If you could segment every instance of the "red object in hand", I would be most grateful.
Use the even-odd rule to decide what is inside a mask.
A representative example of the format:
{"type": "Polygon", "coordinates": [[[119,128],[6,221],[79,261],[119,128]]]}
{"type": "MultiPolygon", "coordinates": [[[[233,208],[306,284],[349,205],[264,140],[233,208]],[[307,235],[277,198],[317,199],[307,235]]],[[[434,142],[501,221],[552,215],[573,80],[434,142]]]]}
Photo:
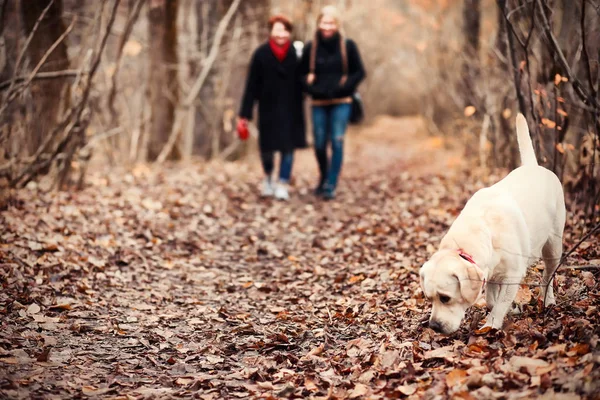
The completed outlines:
{"type": "Polygon", "coordinates": [[[247,121],[244,119],[239,119],[237,125],[237,129],[238,135],[241,140],[247,140],[249,136],[249,133],[247,121]]]}

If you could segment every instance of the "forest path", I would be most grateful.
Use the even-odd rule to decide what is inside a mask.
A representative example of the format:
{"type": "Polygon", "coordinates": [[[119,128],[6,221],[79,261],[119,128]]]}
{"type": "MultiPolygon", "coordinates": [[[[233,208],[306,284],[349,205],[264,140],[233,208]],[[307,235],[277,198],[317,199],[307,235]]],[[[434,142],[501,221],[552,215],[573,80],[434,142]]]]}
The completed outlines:
{"type": "MultiPolygon", "coordinates": [[[[592,397],[600,377],[597,352],[600,298],[596,274],[584,270],[559,273],[558,307],[540,317],[533,288],[523,290],[519,298],[526,312],[508,320],[506,333],[475,336],[469,326],[483,311],[475,308],[459,332],[449,338],[435,335],[423,325],[430,309],[419,288],[418,270],[472,192],[498,177],[477,180],[460,161],[461,150],[447,150],[440,139],[427,137],[418,118],[384,118],[348,134],[347,155],[337,200],[324,203],[310,193],[316,179],[316,165],[311,149],[298,153],[291,201],[283,202],[259,198],[260,166],[256,156],[237,163],[193,163],[169,166],[139,165],[129,170],[98,168],[90,174],[88,188],[79,192],[44,193],[33,187],[16,193],[8,210],[3,211],[0,253],[0,398],[205,398],[347,398],[436,397],[491,398],[500,391],[525,398],[556,390],[592,397]]],[[[527,278],[539,283],[539,270],[527,278]]]]}

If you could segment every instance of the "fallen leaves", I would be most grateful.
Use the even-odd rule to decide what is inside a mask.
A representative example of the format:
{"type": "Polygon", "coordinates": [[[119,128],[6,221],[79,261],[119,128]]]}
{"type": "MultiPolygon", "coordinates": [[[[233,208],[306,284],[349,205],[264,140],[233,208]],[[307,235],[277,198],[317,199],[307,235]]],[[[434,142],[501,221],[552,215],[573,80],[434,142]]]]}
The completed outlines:
{"type": "Polygon", "coordinates": [[[528,357],[518,356],[514,356],[509,359],[508,365],[509,369],[515,372],[520,372],[524,370],[530,375],[543,375],[543,374],[551,371],[557,367],[550,364],[546,361],[540,359],[536,359],[528,357]]]}
{"type": "MultiPolygon", "coordinates": [[[[98,171],[89,187],[78,193],[44,193],[31,188],[16,194],[15,205],[3,213],[5,231],[0,233],[0,397],[23,398],[61,397],[180,398],[449,398],[540,397],[567,393],[592,398],[600,381],[598,352],[600,299],[597,270],[561,270],[557,276],[557,306],[543,311],[538,301],[539,287],[525,285],[518,291],[522,314],[508,318],[505,331],[478,328],[477,319],[484,315],[483,306],[474,306],[459,332],[447,338],[427,329],[428,305],[419,286],[418,271],[470,194],[486,183],[464,170],[423,173],[422,148],[432,160],[447,150],[426,138],[414,143],[390,129],[391,140],[378,133],[367,138],[353,137],[337,201],[324,203],[309,194],[316,173],[311,152],[299,152],[292,201],[284,203],[261,199],[256,189],[258,164],[192,164],[161,169],[139,165],[125,173],[98,171]],[[365,154],[377,155],[372,163],[364,163],[365,154]]],[[[593,266],[600,257],[596,241],[589,240],[573,256],[593,266]]],[[[566,229],[566,245],[579,240],[575,226],[566,229]]],[[[525,282],[539,284],[542,273],[534,268],[525,282]]]]}
{"type": "Polygon", "coordinates": [[[41,310],[40,306],[34,303],[32,303],[27,309],[27,314],[32,315],[39,313],[41,310]]]}

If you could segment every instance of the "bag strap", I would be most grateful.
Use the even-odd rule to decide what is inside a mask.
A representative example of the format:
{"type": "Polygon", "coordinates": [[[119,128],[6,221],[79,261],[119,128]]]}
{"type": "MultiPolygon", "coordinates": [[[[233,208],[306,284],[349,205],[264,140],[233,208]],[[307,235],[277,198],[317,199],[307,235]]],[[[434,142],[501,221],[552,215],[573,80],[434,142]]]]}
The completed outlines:
{"type": "Polygon", "coordinates": [[[348,64],[347,49],[347,45],[346,41],[342,35],[340,35],[340,49],[342,60],[343,75],[342,76],[340,80],[340,85],[344,85],[346,83],[348,76],[348,64]]]}
{"type": "Polygon", "coordinates": [[[315,34],[315,35],[311,49],[309,65],[309,72],[313,74],[315,73],[316,59],[316,52],[318,44],[318,34],[315,34]]]}

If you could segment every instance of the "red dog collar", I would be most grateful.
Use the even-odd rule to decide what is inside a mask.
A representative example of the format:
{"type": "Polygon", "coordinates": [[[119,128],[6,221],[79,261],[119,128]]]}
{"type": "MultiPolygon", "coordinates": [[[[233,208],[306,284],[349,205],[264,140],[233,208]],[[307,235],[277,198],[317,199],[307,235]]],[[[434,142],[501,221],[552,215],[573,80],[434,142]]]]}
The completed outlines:
{"type": "MultiPolygon", "coordinates": [[[[457,249],[458,253],[461,258],[469,262],[475,266],[476,268],[480,268],[479,267],[475,262],[472,256],[461,249],[457,249]]],[[[484,288],[486,281],[485,277],[484,279],[483,277],[482,284],[482,289],[484,288]]]]}
{"type": "Polygon", "coordinates": [[[471,263],[476,265],[476,264],[472,256],[465,252],[461,249],[458,249],[459,256],[465,260],[471,263]]]}

